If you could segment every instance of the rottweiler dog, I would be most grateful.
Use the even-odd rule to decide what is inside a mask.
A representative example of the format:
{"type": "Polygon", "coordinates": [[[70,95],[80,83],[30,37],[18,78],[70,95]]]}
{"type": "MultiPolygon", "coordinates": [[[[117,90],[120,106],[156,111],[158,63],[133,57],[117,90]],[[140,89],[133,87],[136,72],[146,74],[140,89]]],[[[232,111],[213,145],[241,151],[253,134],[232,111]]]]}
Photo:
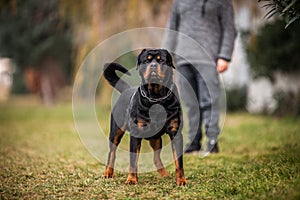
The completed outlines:
{"type": "Polygon", "coordinates": [[[161,136],[166,133],[170,137],[176,169],[176,185],[186,185],[187,181],[184,175],[183,162],[183,141],[181,132],[182,126],[182,113],[180,103],[178,99],[178,93],[177,88],[173,81],[173,68],[175,68],[173,64],[172,57],[168,51],[163,49],[143,49],[137,58],[137,69],[141,78],[141,85],[136,87],[131,87],[116,74],[116,70],[125,74],[129,74],[128,70],[118,63],[110,63],[105,65],[104,70],[104,76],[112,86],[116,88],[121,94],[114,107],[111,114],[111,121],[109,138],[110,142],[110,148],[104,178],[112,178],[114,175],[114,165],[117,148],[126,130],[130,132],[130,164],[129,173],[126,184],[136,184],[138,181],[138,160],[142,139],[148,140],[154,152],[154,163],[159,173],[162,177],[169,175],[162,163],[160,156],[162,145],[162,141],[161,136]]]}

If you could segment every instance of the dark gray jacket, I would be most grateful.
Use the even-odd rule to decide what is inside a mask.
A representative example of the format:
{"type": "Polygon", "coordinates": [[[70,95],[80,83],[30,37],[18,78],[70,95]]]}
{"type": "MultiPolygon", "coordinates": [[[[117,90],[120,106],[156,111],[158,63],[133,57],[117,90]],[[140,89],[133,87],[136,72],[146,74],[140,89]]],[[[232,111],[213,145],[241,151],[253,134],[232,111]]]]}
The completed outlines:
{"type": "MultiPolygon", "coordinates": [[[[231,0],[174,0],[167,28],[184,34],[190,37],[203,47],[211,59],[211,60],[215,61],[220,58],[230,61],[232,54],[234,45],[234,41],[237,33],[234,24],[234,12],[231,0]]],[[[203,59],[206,59],[202,52],[199,52],[199,49],[193,47],[186,39],[175,34],[166,34],[164,41],[164,47],[173,52],[179,52],[191,62],[203,62],[203,59]]],[[[177,58],[177,64],[185,64],[185,60],[181,58],[177,58]]]]}

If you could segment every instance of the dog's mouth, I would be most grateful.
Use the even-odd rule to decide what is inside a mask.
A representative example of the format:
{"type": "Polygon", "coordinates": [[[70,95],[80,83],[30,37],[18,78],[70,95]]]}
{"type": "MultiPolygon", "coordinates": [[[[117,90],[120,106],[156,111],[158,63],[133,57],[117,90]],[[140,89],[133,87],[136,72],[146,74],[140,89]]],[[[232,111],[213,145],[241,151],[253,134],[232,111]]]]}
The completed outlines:
{"type": "Polygon", "coordinates": [[[146,80],[146,84],[159,84],[159,85],[163,84],[163,80],[162,80],[157,77],[150,77],[150,78],[146,80]]]}
{"type": "Polygon", "coordinates": [[[155,71],[151,71],[148,75],[149,76],[145,77],[146,83],[155,84],[162,84],[164,81],[164,77],[162,77],[158,74],[159,73],[155,71]]]}

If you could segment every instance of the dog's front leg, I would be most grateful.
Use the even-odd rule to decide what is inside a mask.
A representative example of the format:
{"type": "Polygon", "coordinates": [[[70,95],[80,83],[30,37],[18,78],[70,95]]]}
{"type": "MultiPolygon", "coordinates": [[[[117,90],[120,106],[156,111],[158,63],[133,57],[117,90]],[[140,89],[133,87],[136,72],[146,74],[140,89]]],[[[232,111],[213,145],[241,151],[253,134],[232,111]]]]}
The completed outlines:
{"type": "Polygon", "coordinates": [[[141,138],[137,138],[132,136],[130,136],[130,165],[129,174],[127,180],[126,179],[126,184],[137,184],[138,180],[137,171],[138,173],[138,161],[141,145],[141,138]]]}
{"type": "Polygon", "coordinates": [[[179,131],[176,135],[174,134],[170,134],[170,137],[172,145],[173,154],[175,162],[176,172],[176,184],[179,185],[186,185],[187,183],[187,181],[184,175],[183,162],[183,156],[182,158],[183,152],[183,140],[182,135],[179,131]]]}

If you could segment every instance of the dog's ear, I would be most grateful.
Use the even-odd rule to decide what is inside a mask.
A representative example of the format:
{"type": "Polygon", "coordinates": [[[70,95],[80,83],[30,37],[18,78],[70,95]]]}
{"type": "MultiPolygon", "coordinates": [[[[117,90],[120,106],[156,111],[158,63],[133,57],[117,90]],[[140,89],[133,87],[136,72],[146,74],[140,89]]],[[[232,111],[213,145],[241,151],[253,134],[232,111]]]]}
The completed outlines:
{"type": "Polygon", "coordinates": [[[148,50],[144,49],[143,49],[138,56],[136,62],[136,69],[138,69],[138,67],[141,63],[141,57],[144,52],[148,50]]]}
{"type": "Polygon", "coordinates": [[[169,50],[164,49],[162,50],[166,53],[166,57],[167,61],[166,62],[168,66],[170,66],[175,69],[175,67],[173,63],[173,60],[172,55],[167,51],[169,50]]]}

